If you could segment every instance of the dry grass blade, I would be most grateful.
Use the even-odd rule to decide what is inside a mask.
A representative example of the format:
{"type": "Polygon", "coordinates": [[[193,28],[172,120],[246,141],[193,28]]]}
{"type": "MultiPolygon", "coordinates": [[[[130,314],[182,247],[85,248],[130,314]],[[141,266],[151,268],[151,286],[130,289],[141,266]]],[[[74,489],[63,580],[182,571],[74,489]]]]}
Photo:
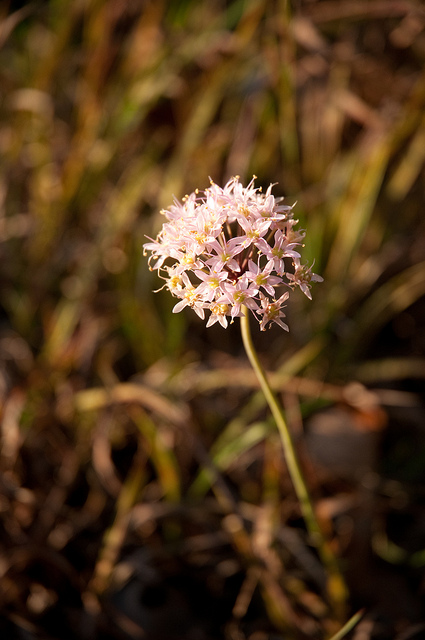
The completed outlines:
{"type": "Polygon", "coordinates": [[[396,315],[408,308],[425,295],[425,262],[421,262],[407,269],[391,279],[374,292],[362,306],[356,315],[355,327],[350,340],[350,348],[354,353],[360,349],[365,340],[364,336],[367,334],[369,340],[373,339],[376,332],[396,315]]]}

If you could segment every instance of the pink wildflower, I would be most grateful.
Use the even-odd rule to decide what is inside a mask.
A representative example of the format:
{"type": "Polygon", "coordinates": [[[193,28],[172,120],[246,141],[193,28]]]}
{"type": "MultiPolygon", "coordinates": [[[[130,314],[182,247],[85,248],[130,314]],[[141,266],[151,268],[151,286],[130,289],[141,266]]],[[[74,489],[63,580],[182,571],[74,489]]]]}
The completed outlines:
{"type": "Polygon", "coordinates": [[[315,274],[311,272],[311,268],[306,265],[301,265],[297,260],[295,263],[295,270],[294,274],[288,273],[287,277],[290,282],[291,286],[298,286],[305,295],[311,300],[312,298],[310,291],[311,287],[311,282],[323,282],[323,278],[319,275],[315,274]]]}
{"type": "Polygon", "coordinates": [[[286,292],[277,300],[270,301],[264,294],[260,293],[262,310],[261,308],[257,313],[262,316],[260,327],[262,331],[265,330],[266,325],[270,322],[274,322],[289,332],[289,326],[280,319],[286,316],[281,309],[282,304],[288,299],[290,293],[286,292]]]}
{"type": "Polygon", "coordinates": [[[189,306],[202,320],[208,312],[207,328],[218,322],[225,329],[229,320],[243,315],[243,308],[249,309],[260,324],[261,330],[273,322],[288,330],[282,319],[285,315],[281,308],[290,295],[288,289],[299,287],[306,296],[311,298],[311,283],[323,281],[321,277],[311,272],[311,268],[300,263],[300,254],[297,250],[305,234],[294,229],[297,223],[292,214],[292,207],[281,204],[283,199],[272,196],[272,184],[264,193],[254,185],[254,177],[245,188],[235,176],[222,188],[213,183],[203,192],[196,191],[179,201],[175,200],[169,209],[161,212],[167,219],[155,240],[150,239],[144,246],[144,254],[150,253],[149,265],[164,281],[163,287],[179,300],[172,310],[176,313],[189,306]],[[283,285],[287,290],[276,299],[275,288],[283,285]]]}

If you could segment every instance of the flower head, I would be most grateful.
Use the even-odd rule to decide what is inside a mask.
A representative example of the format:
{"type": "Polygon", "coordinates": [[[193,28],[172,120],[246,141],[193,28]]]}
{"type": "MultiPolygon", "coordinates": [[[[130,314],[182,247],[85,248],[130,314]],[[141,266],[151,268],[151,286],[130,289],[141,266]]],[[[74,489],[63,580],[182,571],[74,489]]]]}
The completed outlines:
{"type": "Polygon", "coordinates": [[[281,204],[283,199],[274,197],[271,184],[265,194],[254,185],[255,176],[245,188],[235,176],[222,188],[212,182],[204,192],[195,191],[180,202],[175,200],[168,210],[161,211],[167,219],[157,237],[144,245],[144,254],[150,253],[149,265],[165,281],[164,286],[179,300],[172,310],[176,313],[189,305],[203,320],[208,313],[207,327],[219,322],[224,328],[237,317],[243,316],[243,308],[249,309],[258,321],[263,331],[269,323],[275,323],[288,331],[287,325],[282,320],[285,315],[281,308],[289,296],[289,291],[297,286],[311,300],[311,283],[323,281],[321,277],[311,272],[311,267],[301,264],[298,250],[305,233],[294,230],[298,220],[293,219],[292,207],[281,204]],[[276,299],[276,287],[285,287],[286,291],[276,299]]]}

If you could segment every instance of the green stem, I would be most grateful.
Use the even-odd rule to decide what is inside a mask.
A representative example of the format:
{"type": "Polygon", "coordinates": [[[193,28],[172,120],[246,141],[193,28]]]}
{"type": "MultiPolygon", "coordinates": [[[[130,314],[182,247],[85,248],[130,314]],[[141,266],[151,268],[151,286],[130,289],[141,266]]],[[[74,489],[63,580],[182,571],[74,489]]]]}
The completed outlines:
{"type": "Polygon", "coordinates": [[[248,309],[244,307],[244,315],[241,319],[241,330],[245,351],[255,372],[278,429],[280,436],[287,465],[301,509],[312,543],[316,546],[322,562],[327,571],[328,581],[328,594],[339,614],[341,614],[347,593],[344,581],[340,572],[337,561],[323,534],[316,517],[291,434],[286,423],[282,410],[271,388],[257,354],[252,340],[249,322],[249,314],[248,309]]]}
{"type": "Polygon", "coordinates": [[[362,609],[354,614],[342,628],[335,634],[329,640],[341,640],[354,628],[364,615],[364,609],[362,609]]]}

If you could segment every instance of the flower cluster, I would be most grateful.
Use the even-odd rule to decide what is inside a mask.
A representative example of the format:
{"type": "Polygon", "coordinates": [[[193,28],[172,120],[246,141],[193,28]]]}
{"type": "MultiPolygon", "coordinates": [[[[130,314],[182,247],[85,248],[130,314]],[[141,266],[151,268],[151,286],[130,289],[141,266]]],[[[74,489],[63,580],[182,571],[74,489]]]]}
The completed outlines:
{"type": "Polygon", "coordinates": [[[292,207],[281,204],[282,198],[275,198],[271,193],[273,184],[264,193],[254,186],[255,176],[245,188],[235,176],[222,188],[213,183],[203,192],[196,191],[162,212],[167,219],[156,239],[144,244],[144,253],[150,252],[149,264],[165,282],[162,288],[166,287],[179,301],[173,308],[173,312],[178,312],[189,305],[203,320],[209,311],[207,327],[219,322],[226,329],[229,319],[242,316],[244,307],[249,309],[260,323],[261,331],[270,322],[275,322],[287,331],[288,327],[282,320],[285,316],[282,307],[289,296],[289,290],[297,286],[311,300],[310,283],[323,281],[321,277],[311,272],[311,267],[301,264],[298,248],[302,243],[305,233],[293,230],[298,221],[293,218],[292,207]],[[285,291],[277,298],[276,287],[286,287],[285,291]]]}

